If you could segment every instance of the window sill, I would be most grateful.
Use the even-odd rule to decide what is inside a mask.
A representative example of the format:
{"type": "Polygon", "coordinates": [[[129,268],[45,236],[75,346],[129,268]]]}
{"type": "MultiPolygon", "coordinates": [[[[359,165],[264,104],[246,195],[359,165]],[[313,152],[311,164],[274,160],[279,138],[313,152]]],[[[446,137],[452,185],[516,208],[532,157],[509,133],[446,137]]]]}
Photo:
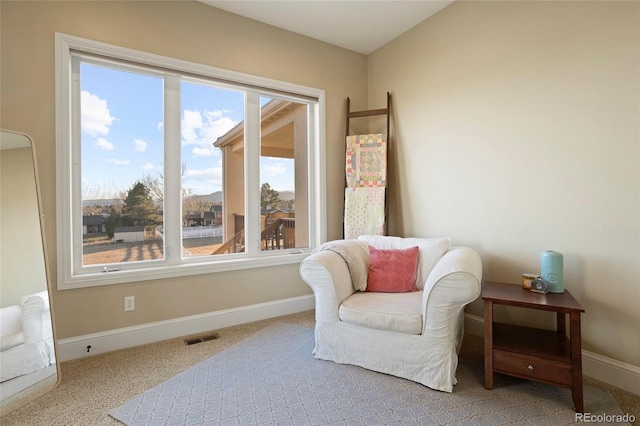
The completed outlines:
{"type": "Polygon", "coordinates": [[[133,269],[113,270],[109,272],[102,272],[78,275],[67,277],[63,282],[58,282],[58,290],[64,290],[136,282],[205,274],[209,274],[232,271],[279,266],[283,265],[298,264],[310,254],[310,249],[304,250],[294,250],[274,255],[265,255],[258,257],[248,257],[225,260],[217,260],[209,262],[186,263],[156,267],[133,269]]]}

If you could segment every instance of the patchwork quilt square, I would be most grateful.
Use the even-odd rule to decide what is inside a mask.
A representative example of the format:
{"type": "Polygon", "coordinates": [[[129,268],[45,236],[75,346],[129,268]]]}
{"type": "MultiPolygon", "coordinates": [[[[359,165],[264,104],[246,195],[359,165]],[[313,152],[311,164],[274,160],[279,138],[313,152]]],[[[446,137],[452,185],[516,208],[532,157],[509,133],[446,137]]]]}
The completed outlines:
{"type": "Polygon", "coordinates": [[[346,161],[346,171],[347,187],[386,187],[387,171],[387,142],[385,134],[369,134],[365,135],[357,135],[347,136],[346,161]]]}

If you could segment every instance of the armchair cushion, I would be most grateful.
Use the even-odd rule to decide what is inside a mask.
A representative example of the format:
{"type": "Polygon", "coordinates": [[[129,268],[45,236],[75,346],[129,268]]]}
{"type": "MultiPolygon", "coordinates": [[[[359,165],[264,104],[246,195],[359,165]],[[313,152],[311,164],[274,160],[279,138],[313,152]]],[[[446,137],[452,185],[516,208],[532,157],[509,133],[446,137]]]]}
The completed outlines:
{"type": "Polygon", "coordinates": [[[339,309],[339,316],[341,321],[360,326],[381,330],[387,330],[407,334],[419,335],[422,331],[422,291],[403,293],[386,293],[356,292],[343,301],[339,309]]]}
{"type": "Polygon", "coordinates": [[[417,264],[418,260],[418,246],[405,249],[378,249],[369,245],[370,261],[367,284],[367,291],[372,292],[383,292],[394,293],[419,291],[415,285],[417,264]]]}
{"type": "Polygon", "coordinates": [[[17,332],[8,335],[0,336],[0,352],[7,350],[24,343],[24,336],[22,332],[17,332]]]}

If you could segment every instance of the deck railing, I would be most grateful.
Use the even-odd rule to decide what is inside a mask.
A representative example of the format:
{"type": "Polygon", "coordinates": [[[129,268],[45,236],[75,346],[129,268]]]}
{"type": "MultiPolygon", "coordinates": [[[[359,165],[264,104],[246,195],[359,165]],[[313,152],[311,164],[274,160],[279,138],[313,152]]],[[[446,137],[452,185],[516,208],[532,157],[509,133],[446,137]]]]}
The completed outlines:
{"type": "Polygon", "coordinates": [[[244,228],[238,232],[230,239],[215,250],[212,254],[213,255],[219,254],[234,253],[244,252],[245,243],[244,234],[244,228]]]}
{"type": "MultiPolygon", "coordinates": [[[[282,249],[295,248],[295,218],[269,218],[268,215],[265,221],[267,223],[265,228],[261,233],[261,250],[278,250],[282,249]]],[[[212,254],[236,253],[244,251],[244,215],[238,214],[234,214],[234,228],[235,232],[234,236],[214,251],[212,254]]]]}
{"type": "Polygon", "coordinates": [[[262,250],[277,250],[291,248],[295,248],[295,218],[277,218],[261,232],[261,242],[262,250]]]}

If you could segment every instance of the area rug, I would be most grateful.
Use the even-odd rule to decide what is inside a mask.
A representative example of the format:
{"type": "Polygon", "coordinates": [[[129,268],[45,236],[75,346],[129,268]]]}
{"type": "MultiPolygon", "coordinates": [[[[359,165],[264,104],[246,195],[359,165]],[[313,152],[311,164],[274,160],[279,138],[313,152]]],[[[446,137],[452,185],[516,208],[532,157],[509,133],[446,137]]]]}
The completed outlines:
{"type": "MultiPolygon", "coordinates": [[[[313,357],[314,335],[313,329],[285,323],[276,323],[160,384],[110,412],[112,417],[127,425],[420,425],[572,424],[576,422],[570,391],[496,374],[492,391],[483,388],[483,364],[461,358],[457,373],[458,383],[451,394],[433,390],[410,381],[353,366],[318,360],[313,357]]],[[[584,408],[593,416],[623,414],[608,390],[584,386],[584,408]]]]}

